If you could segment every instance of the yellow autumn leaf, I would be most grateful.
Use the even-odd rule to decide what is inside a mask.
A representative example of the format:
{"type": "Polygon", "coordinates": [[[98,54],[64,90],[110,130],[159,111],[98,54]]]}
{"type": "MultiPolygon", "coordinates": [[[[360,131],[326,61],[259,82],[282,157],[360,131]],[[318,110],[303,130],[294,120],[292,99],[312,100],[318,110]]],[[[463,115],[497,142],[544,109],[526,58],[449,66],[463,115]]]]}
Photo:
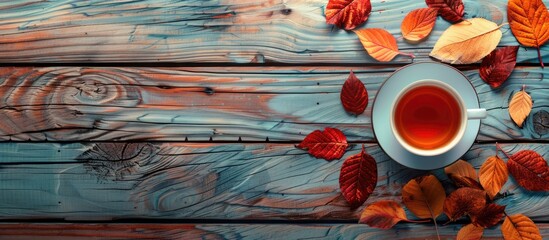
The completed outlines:
{"type": "Polygon", "coordinates": [[[524,87],[522,90],[514,94],[514,95],[510,101],[509,106],[509,113],[513,121],[521,128],[524,122],[524,121],[530,113],[533,105],[532,99],[530,95],[524,91],[524,87]]]}
{"type": "Polygon", "coordinates": [[[502,36],[502,33],[499,26],[495,23],[482,18],[473,18],[450,26],[441,36],[435,45],[430,55],[444,62],[447,62],[453,64],[471,64],[479,61],[496,48],[502,36]]]}

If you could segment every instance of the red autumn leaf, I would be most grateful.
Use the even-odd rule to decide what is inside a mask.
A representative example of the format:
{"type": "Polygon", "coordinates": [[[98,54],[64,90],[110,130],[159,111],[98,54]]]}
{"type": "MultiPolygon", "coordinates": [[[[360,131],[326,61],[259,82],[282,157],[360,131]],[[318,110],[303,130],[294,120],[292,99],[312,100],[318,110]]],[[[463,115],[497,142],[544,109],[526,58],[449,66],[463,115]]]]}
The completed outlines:
{"type": "Polygon", "coordinates": [[[368,206],[362,213],[359,220],[359,223],[363,223],[373,227],[384,229],[389,229],[400,221],[415,222],[423,222],[421,221],[412,221],[407,219],[404,209],[396,202],[391,200],[383,200],[374,203],[368,206]]]}
{"type": "Polygon", "coordinates": [[[316,130],[309,134],[305,138],[297,147],[308,151],[312,155],[317,158],[322,158],[328,160],[332,160],[341,158],[343,156],[348,145],[346,137],[340,130],[333,128],[327,127],[324,131],[316,130]]]}
{"type": "Polygon", "coordinates": [[[517,54],[519,47],[517,46],[507,46],[493,51],[487,56],[482,60],[481,66],[479,70],[480,76],[484,81],[492,87],[496,88],[506,81],[513,71],[515,67],[516,63],[517,54]]]}
{"type": "Polygon", "coordinates": [[[341,167],[339,179],[340,188],[341,192],[349,204],[354,208],[358,207],[363,204],[374,190],[377,183],[377,167],[375,159],[370,155],[366,153],[363,144],[361,152],[346,159],[341,167]]]}
{"type": "Polygon", "coordinates": [[[404,39],[411,41],[419,41],[423,39],[428,36],[431,32],[435,24],[437,16],[437,9],[431,8],[423,8],[419,9],[416,9],[408,13],[403,20],[401,26],[401,31],[404,39]]]}
{"type": "Polygon", "coordinates": [[[356,115],[359,115],[363,113],[368,103],[368,94],[364,84],[358,79],[352,71],[351,72],[348,78],[345,82],[342,88],[340,96],[341,101],[343,106],[345,110],[356,115]]]}
{"type": "Polygon", "coordinates": [[[465,188],[460,188],[451,193],[445,200],[443,210],[445,214],[449,217],[452,222],[463,216],[467,214],[472,215],[476,215],[483,209],[486,204],[486,192],[484,191],[472,188],[464,187],[465,188]]]}
{"type": "Polygon", "coordinates": [[[426,0],[426,3],[429,7],[438,9],[438,13],[446,20],[452,23],[460,22],[463,20],[464,10],[464,5],[462,0],[426,0]]]}
{"type": "Polygon", "coordinates": [[[359,25],[363,23],[367,20],[372,8],[370,0],[329,0],[326,9],[325,13],[326,19],[326,23],[335,25],[342,29],[351,30],[355,28],[359,25]]]}
{"type": "Polygon", "coordinates": [[[490,203],[485,206],[479,213],[471,215],[471,219],[473,224],[476,226],[487,228],[494,226],[504,217],[505,213],[504,214],[505,206],[498,205],[493,203],[490,203]]]}
{"type": "Polygon", "coordinates": [[[536,152],[532,150],[523,150],[518,152],[511,156],[507,163],[507,167],[512,176],[513,176],[520,186],[530,191],[549,191],[549,167],[546,161],[541,155],[536,152]]]}

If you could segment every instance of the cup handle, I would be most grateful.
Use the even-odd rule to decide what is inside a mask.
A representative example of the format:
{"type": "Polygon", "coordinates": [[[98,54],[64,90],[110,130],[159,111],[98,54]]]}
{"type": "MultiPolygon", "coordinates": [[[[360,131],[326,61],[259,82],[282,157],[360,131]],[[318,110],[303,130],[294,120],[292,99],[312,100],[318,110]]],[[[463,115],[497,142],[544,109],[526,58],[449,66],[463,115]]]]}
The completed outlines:
{"type": "Polygon", "coordinates": [[[483,119],[487,117],[487,113],[486,109],[467,109],[467,118],[470,119],[483,119]]]}

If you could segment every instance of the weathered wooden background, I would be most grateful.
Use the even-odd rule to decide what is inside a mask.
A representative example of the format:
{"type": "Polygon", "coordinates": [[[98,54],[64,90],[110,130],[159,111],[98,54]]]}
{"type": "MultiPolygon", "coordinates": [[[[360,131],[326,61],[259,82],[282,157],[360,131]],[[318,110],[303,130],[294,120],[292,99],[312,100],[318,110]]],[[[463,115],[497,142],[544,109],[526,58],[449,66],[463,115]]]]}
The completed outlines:
{"type": "MultiPolygon", "coordinates": [[[[0,239],[82,239],[98,237],[120,239],[240,239],[299,238],[342,239],[425,239],[436,237],[432,224],[400,224],[393,230],[384,231],[356,224],[361,208],[351,210],[339,193],[338,178],[342,160],[329,162],[314,158],[293,146],[313,130],[334,127],[341,129],[354,144],[344,158],[358,152],[362,143],[376,159],[380,176],[376,190],[365,205],[381,199],[400,200],[400,188],[407,181],[426,172],[408,169],[391,160],[377,145],[371,127],[371,104],[382,82],[396,69],[412,62],[434,61],[427,56],[437,39],[450,24],[439,18],[434,31],[426,41],[413,45],[398,39],[399,49],[416,54],[417,58],[397,57],[392,63],[380,64],[368,56],[354,34],[325,24],[323,9],[328,0],[284,0],[78,1],[74,0],[28,1],[0,1],[0,220],[0,239]],[[351,69],[366,84],[371,102],[364,114],[357,117],[347,114],[340,105],[339,91],[351,69]]],[[[495,153],[495,141],[511,153],[524,149],[534,149],[549,160],[549,70],[539,68],[536,50],[521,47],[518,56],[519,65],[509,80],[500,88],[493,90],[479,78],[477,64],[460,67],[478,91],[481,107],[488,109],[489,117],[483,120],[477,142],[463,158],[478,168],[487,157],[495,153]],[[534,99],[533,111],[522,128],[517,127],[508,116],[508,100],[523,84],[534,99]]],[[[523,213],[537,222],[543,236],[549,238],[549,194],[524,191],[512,179],[502,189],[511,196],[498,200],[510,214],[523,213]]],[[[411,10],[426,6],[421,0],[372,0],[373,12],[364,27],[383,27],[399,38],[401,19],[411,10]]],[[[466,18],[483,17],[499,23],[506,23],[506,0],[465,0],[466,18]]],[[[452,239],[462,225],[457,223],[441,227],[442,238],[452,239]]],[[[518,45],[508,27],[504,25],[501,46],[518,45]]],[[[499,227],[485,230],[486,239],[501,239],[499,227]]],[[[549,44],[541,48],[544,62],[549,63],[549,44]]],[[[440,170],[434,170],[446,186],[452,185],[440,170]]]]}

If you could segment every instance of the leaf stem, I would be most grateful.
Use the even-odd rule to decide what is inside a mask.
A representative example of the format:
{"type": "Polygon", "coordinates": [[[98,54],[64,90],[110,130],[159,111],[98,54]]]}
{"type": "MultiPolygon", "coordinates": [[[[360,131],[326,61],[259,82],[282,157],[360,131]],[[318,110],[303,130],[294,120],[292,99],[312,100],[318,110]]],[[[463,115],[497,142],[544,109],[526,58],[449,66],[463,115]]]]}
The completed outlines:
{"type": "Polygon", "coordinates": [[[432,219],[417,220],[402,219],[404,220],[403,221],[414,223],[421,223],[430,222],[431,220],[432,219]]]}
{"type": "Polygon", "coordinates": [[[538,58],[540,62],[542,69],[544,68],[544,64],[541,54],[540,46],[537,47],[538,58]]]}
{"type": "Polygon", "coordinates": [[[411,53],[399,52],[400,55],[408,56],[412,58],[413,60],[415,57],[415,55],[411,53]]]}
{"type": "Polygon", "coordinates": [[[503,193],[499,193],[495,195],[497,196],[494,196],[493,200],[494,202],[498,200],[503,199],[510,196],[514,195],[514,193],[505,192],[503,193]]]}
{"type": "Polygon", "coordinates": [[[437,236],[438,240],[441,240],[439,231],[436,219],[433,217],[433,219],[432,219],[434,223],[437,236]]]}
{"type": "Polygon", "coordinates": [[[496,142],[496,146],[497,150],[499,150],[504,153],[505,156],[509,159],[511,159],[511,156],[506,152],[505,152],[499,144],[499,143],[496,142]]]}
{"type": "Polygon", "coordinates": [[[440,234],[438,228],[437,222],[432,209],[429,202],[426,200],[425,199],[425,204],[426,204],[428,208],[433,221],[435,226],[435,228],[437,235],[438,240],[440,240],[440,234]]]}

